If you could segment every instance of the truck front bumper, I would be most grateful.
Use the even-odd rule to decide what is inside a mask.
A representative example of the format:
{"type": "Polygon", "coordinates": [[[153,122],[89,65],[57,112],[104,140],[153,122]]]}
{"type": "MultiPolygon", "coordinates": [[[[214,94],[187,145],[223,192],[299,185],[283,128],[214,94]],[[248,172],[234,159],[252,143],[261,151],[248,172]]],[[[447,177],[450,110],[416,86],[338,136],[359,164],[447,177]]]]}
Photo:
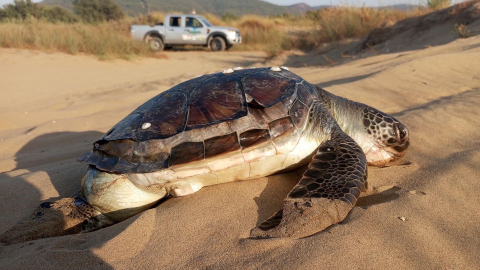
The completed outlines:
{"type": "Polygon", "coordinates": [[[227,39],[228,44],[230,45],[234,44],[238,44],[242,43],[242,38],[240,34],[238,33],[234,34],[236,35],[230,35],[227,39]]]}

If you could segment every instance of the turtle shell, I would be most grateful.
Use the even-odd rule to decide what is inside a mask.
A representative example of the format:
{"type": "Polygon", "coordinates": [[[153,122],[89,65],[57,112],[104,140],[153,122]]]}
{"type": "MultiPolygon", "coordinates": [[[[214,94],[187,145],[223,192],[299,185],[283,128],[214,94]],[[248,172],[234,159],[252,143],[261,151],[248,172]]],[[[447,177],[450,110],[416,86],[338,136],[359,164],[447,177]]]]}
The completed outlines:
{"type": "Polygon", "coordinates": [[[232,73],[219,73],[202,76],[182,83],[156,96],[139,107],[113,127],[99,140],[95,142],[92,151],[82,156],[79,161],[85,162],[101,170],[116,173],[140,173],[153,172],[177,165],[205,159],[218,155],[247,148],[268,140],[279,140],[283,135],[292,133],[299,134],[304,128],[309,109],[313,101],[320,98],[315,87],[288,70],[273,71],[269,68],[238,70],[232,73]]]}

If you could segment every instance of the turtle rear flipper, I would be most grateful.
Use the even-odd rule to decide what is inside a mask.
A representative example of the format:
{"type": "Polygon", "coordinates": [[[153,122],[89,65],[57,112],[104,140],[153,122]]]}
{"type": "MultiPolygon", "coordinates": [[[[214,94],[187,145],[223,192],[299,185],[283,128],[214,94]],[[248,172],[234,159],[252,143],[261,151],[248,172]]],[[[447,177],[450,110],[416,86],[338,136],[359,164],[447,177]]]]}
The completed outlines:
{"type": "Polygon", "coordinates": [[[14,226],[0,236],[0,242],[8,245],[44,238],[73,234],[90,231],[104,227],[113,223],[112,221],[85,202],[81,196],[73,196],[75,197],[61,199],[54,202],[45,202],[39,205],[32,215],[14,226]]]}
{"type": "MultiPolygon", "coordinates": [[[[284,204],[284,208],[252,230],[250,236],[254,238],[289,237],[300,238],[314,234],[332,225],[343,221],[355,204],[360,192],[366,189],[367,171],[365,154],[352,138],[345,134],[338,126],[334,126],[331,131],[330,139],[323,142],[316,153],[300,181],[292,190],[287,197],[284,204]]],[[[331,117],[327,112],[322,116],[331,117]]]]}

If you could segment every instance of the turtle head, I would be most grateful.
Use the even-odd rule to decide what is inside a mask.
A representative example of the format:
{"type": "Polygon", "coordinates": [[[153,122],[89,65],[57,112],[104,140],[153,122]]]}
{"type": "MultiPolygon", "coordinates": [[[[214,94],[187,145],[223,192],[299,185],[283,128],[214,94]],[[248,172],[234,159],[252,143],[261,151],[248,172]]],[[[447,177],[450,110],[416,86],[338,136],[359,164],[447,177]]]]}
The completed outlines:
{"type": "Polygon", "coordinates": [[[365,107],[363,110],[363,125],[365,129],[368,143],[364,149],[367,159],[368,165],[383,166],[389,162],[404,156],[409,145],[409,132],[406,126],[393,117],[386,114],[371,107],[365,107]]]}
{"type": "Polygon", "coordinates": [[[375,166],[385,166],[388,162],[393,161],[404,156],[409,145],[409,132],[406,126],[393,117],[365,104],[349,100],[345,98],[334,95],[323,89],[316,87],[319,95],[331,114],[335,119],[342,130],[355,140],[366,154],[367,164],[375,166]]]}

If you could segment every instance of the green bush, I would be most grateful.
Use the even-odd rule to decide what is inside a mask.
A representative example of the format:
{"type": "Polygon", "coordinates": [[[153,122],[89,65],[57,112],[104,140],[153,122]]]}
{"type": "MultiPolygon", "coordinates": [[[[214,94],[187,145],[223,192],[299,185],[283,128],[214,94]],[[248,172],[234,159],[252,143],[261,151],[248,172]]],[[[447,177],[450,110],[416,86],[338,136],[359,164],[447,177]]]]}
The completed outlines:
{"type": "Polygon", "coordinates": [[[1,8],[0,9],[0,21],[13,20],[26,20],[33,17],[34,18],[54,23],[62,22],[69,23],[73,23],[78,21],[78,17],[68,10],[57,6],[51,7],[42,6],[29,0],[15,0],[13,4],[8,4],[1,8]]]}
{"type": "Polygon", "coordinates": [[[53,6],[55,7],[43,7],[41,11],[41,18],[42,18],[49,22],[56,23],[62,22],[67,23],[74,23],[79,21],[79,20],[78,16],[77,16],[68,10],[64,8],[57,6],[53,6]]]}
{"type": "Polygon", "coordinates": [[[37,18],[41,17],[41,7],[37,4],[34,3],[30,0],[15,0],[13,4],[8,4],[3,7],[0,12],[0,20],[9,19],[25,19],[31,16],[37,18]]]}
{"type": "Polygon", "coordinates": [[[73,0],[73,8],[75,13],[82,18],[82,20],[88,23],[92,23],[105,21],[120,20],[125,16],[122,10],[111,0],[73,0]]]}

